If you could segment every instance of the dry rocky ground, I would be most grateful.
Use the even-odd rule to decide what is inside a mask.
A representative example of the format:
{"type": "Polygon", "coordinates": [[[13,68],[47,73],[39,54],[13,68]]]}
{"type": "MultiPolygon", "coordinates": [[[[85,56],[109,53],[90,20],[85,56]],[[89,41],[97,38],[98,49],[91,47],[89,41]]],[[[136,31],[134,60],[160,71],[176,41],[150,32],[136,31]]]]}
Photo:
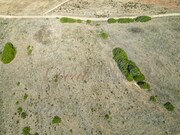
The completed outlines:
{"type": "Polygon", "coordinates": [[[79,134],[83,135],[85,134],[124,135],[128,134],[163,135],[167,134],[172,135],[179,135],[180,117],[179,87],[180,73],[178,69],[180,68],[179,41],[180,37],[179,33],[180,29],[179,25],[180,19],[179,17],[164,18],[154,19],[147,23],[117,24],[107,24],[107,22],[101,22],[90,24],[61,24],[58,19],[39,19],[5,20],[1,19],[0,31],[1,35],[0,46],[1,50],[6,42],[12,42],[17,49],[17,55],[13,62],[7,65],[0,64],[1,86],[1,134],[8,135],[21,134],[23,127],[30,126],[32,133],[37,132],[44,135],[74,134],[75,135],[79,134]],[[112,58],[112,49],[116,47],[120,47],[124,49],[132,60],[135,61],[145,75],[151,86],[151,91],[149,92],[139,88],[133,83],[126,80],[119,70],[116,64],[112,58]],[[175,106],[175,110],[172,112],[167,111],[162,105],[169,100],[175,106]],[[60,116],[62,120],[61,124],[57,126],[52,125],[51,121],[54,115],[60,116]],[[17,113],[17,107],[21,107],[27,112],[27,117],[23,120],[17,113]],[[110,34],[107,40],[101,39],[99,35],[102,30],[110,34]],[[157,104],[149,101],[150,95],[158,95],[158,100],[157,104]],[[29,45],[33,46],[33,51],[31,55],[27,55],[27,48],[29,45]],[[27,93],[28,97],[24,102],[23,96],[27,93]],[[19,104],[15,104],[18,100],[19,104]],[[72,129],[72,134],[69,130],[72,129]]]}

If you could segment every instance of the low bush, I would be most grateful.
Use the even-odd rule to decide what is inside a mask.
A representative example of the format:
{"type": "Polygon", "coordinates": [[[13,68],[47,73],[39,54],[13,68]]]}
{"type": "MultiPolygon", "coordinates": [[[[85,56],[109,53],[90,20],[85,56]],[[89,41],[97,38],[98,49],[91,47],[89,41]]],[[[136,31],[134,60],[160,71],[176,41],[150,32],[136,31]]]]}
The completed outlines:
{"type": "Polygon", "coordinates": [[[129,73],[127,69],[128,67],[129,60],[125,59],[122,59],[118,61],[117,64],[119,68],[124,75],[128,75],[128,73],[129,73]]]}
{"type": "Polygon", "coordinates": [[[150,89],[150,85],[146,82],[142,81],[140,81],[136,83],[141,87],[139,88],[146,89],[150,89]]]}
{"type": "Polygon", "coordinates": [[[82,20],[81,19],[77,19],[76,22],[78,23],[82,23],[82,20]]]}
{"type": "Polygon", "coordinates": [[[108,21],[109,24],[114,23],[118,22],[117,21],[117,20],[113,18],[109,18],[108,21]]]}
{"type": "Polygon", "coordinates": [[[61,123],[61,118],[58,116],[54,116],[53,120],[52,121],[53,124],[57,124],[61,123]]]}
{"type": "Polygon", "coordinates": [[[26,112],[22,112],[21,114],[21,118],[25,119],[27,115],[27,113],[26,112]]]}
{"type": "Polygon", "coordinates": [[[77,20],[72,18],[62,17],[60,20],[61,23],[76,23],[77,21],[77,20]]]}
{"type": "Polygon", "coordinates": [[[22,134],[25,135],[30,135],[30,130],[31,130],[29,126],[28,127],[24,127],[22,131],[22,134]]]}
{"type": "Polygon", "coordinates": [[[17,52],[15,47],[14,47],[12,43],[8,42],[10,43],[6,43],[4,47],[4,49],[1,55],[1,60],[4,64],[8,64],[9,63],[15,58],[16,54],[16,52],[17,52]]]}
{"type": "Polygon", "coordinates": [[[113,49],[114,60],[117,62],[120,60],[124,60],[124,59],[128,60],[128,57],[126,53],[123,49],[119,48],[114,48],[116,49],[113,49]]]}
{"type": "Polygon", "coordinates": [[[27,54],[30,55],[31,55],[31,54],[33,50],[33,46],[28,46],[27,49],[27,54]]]}
{"type": "Polygon", "coordinates": [[[175,107],[169,102],[166,102],[164,105],[165,108],[169,111],[173,111],[175,107]]]}
{"type": "Polygon", "coordinates": [[[110,36],[106,33],[104,32],[103,32],[100,34],[101,38],[106,39],[110,36]]]}
{"type": "Polygon", "coordinates": [[[136,21],[132,18],[121,18],[116,21],[119,23],[130,23],[136,21]]]}
{"type": "Polygon", "coordinates": [[[157,98],[156,100],[157,96],[151,96],[149,100],[153,102],[156,102],[157,100],[157,98]]]}
{"type": "Polygon", "coordinates": [[[134,80],[137,81],[141,81],[145,80],[145,78],[143,74],[142,74],[140,70],[134,62],[130,61],[129,60],[127,71],[128,69],[128,72],[132,75],[134,80]]]}
{"type": "Polygon", "coordinates": [[[147,16],[139,16],[135,18],[135,21],[138,22],[147,22],[151,20],[151,17],[147,16]]]}
{"type": "Polygon", "coordinates": [[[87,24],[91,24],[93,22],[91,20],[87,20],[86,22],[87,24]]]}

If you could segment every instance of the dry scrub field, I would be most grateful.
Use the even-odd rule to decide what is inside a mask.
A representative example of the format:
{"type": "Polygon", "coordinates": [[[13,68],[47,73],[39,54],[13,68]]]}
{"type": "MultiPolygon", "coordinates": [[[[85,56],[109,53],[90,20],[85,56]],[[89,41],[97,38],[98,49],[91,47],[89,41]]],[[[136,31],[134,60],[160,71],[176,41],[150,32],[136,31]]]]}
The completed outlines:
{"type": "Polygon", "coordinates": [[[24,19],[0,20],[0,32],[1,36],[0,45],[1,51],[4,44],[8,41],[12,42],[17,49],[17,55],[13,62],[7,65],[1,64],[0,72],[1,86],[0,92],[1,100],[1,120],[1,134],[6,135],[10,135],[21,134],[23,127],[30,126],[32,134],[36,132],[43,135],[51,135],[86,134],[123,135],[130,134],[163,135],[167,134],[172,135],[177,135],[180,133],[179,126],[180,104],[179,100],[180,84],[179,85],[180,76],[179,67],[180,69],[179,41],[180,37],[179,33],[180,29],[179,25],[180,17],[158,18],[146,23],[118,24],[107,24],[107,22],[94,22],[91,24],[61,24],[58,19],[24,19]],[[151,91],[146,91],[141,89],[132,82],[128,82],[119,70],[112,57],[112,49],[116,47],[120,47],[124,49],[132,60],[135,61],[146,77],[151,86],[151,91]],[[175,106],[175,110],[172,112],[167,111],[162,105],[169,100],[175,106]],[[51,123],[52,118],[56,115],[60,116],[62,120],[61,124],[56,126],[51,123]],[[27,114],[27,118],[23,119],[17,113],[18,107],[22,107],[27,114]],[[102,30],[109,34],[109,38],[105,40],[98,36],[102,30]],[[158,103],[149,102],[150,95],[157,95],[158,103]],[[34,47],[31,55],[27,55],[27,48],[29,45],[34,47]],[[22,99],[25,94],[29,95],[26,100],[22,99]]]}
{"type": "MultiPolygon", "coordinates": [[[[6,19],[0,18],[0,55],[7,42],[12,42],[17,51],[16,57],[11,63],[7,64],[0,63],[0,135],[30,135],[73,135],[180,135],[180,45],[180,16],[172,17],[154,18],[150,21],[145,23],[136,22],[123,24],[119,23],[110,24],[106,21],[93,21],[88,23],[84,21],[80,23],[61,23],[59,18],[54,19],[50,18],[14,19],[6,19]],[[151,87],[149,91],[142,89],[134,82],[128,82],[119,69],[113,58],[112,50],[117,47],[122,48],[128,55],[131,60],[135,62],[145,76],[147,81],[151,87]],[[175,106],[174,111],[168,111],[164,106],[165,102],[170,102],[175,106]],[[156,96],[156,102],[150,100],[150,96],[156,96]],[[105,33],[106,39],[103,39],[101,33],[105,33]]],[[[67,1],[63,0],[38,0],[34,1],[26,0],[0,0],[0,15],[46,15],[63,15],[84,17],[89,18],[94,17],[98,18],[103,17],[139,15],[151,15],[180,12],[178,0],[159,0],[155,1],[149,0],[74,0],[67,1]],[[63,2],[65,3],[51,11],[50,10],[63,2]]]]}

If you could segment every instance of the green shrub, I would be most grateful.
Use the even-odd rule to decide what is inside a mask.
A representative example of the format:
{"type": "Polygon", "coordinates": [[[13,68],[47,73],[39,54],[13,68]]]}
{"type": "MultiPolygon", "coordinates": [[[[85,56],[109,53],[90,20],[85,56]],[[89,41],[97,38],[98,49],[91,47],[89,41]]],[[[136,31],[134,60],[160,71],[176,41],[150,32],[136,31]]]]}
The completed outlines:
{"type": "Polygon", "coordinates": [[[25,112],[22,112],[21,114],[21,118],[25,119],[27,115],[25,112]]]}
{"type": "Polygon", "coordinates": [[[17,86],[21,85],[20,84],[20,82],[17,82],[17,86]]]}
{"type": "Polygon", "coordinates": [[[129,60],[126,59],[122,59],[117,62],[118,66],[122,73],[123,72],[124,74],[128,73],[127,67],[128,69],[129,60]]]}
{"type": "Polygon", "coordinates": [[[109,18],[108,21],[109,24],[114,23],[118,22],[117,21],[117,20],[113,18],[109,18]]]}
{"type": "Polygon", "coordinates": [[[150,89],[150,85],[146,82],[142,81],[140,81],[136,83],[141,87],[139,88],[146,89],[150,89]]]}
{"type": "Polygon", "coordinates": [[[13,44],[9,42],[10,43],[6,43],[4,47],[4,49],[1,55],[1,60],[4,64],[8,64],[9,63],[15,58],[16,54],[16,49],[13,45],[13,44]]]}
{"type": "Polygon", "coordinates": [[[86,22],[87,24],[91,24],[93,22],[91,20],[87,20],[86,22]]]}
{"type": "Polygon", "coordinates": [[[153,102],[156,102],[157,101],[156,97],[158,96],[151,96],[149,100],[153,102]]]}
{"type": "Polygon", "coordinates": [[[24,127],[22,133],[24,135],[30,135],[30,130],[31,130],[29,126],[28,127],[24,127]]]}
{"type": "Polygon", "coordinates": [[[81,19],[77,19],[76,22],[78,23],[82,23],[82,20],[81,19]]]}
{"type": "Polygon", "coordinates": [[[105,117],[106,121],[107,120],[110,118],[109,114],[106,114],[105,117]]]}
{"type": "Polygon", "coordinates": [[[17,110],[18,113],[21,114],[23,110],[22,111],[22,107],[19,107],[17,110]]]}
{"type": "Polygon", "coordinates": [[[136,21],[134,19],[130,18],[121,18],[116,21],[119,23],[130,23],[136,21]]]}
{"type": "Polygon", "coordinates": [[[133,79],[136,81],[141,81],[145,80],[145,77],[142,73],[136,76],[133,76],[133,79]]]}
{"type": "Polygon", "coordinates": [[[175,107],[169,102],[166,102],[164,105],[165,108],[169,111],[173,111],[175,107]]]}
{"type": "Polygon", "coordinates": [[[126,79],[130,82],[134,80],[132,75],[128,73],[123,74],[125,75],[126,79]]]}
{"type": "Polygon", "coordinates": [[[33,50],[33,46],[28,46],[27,49],[27,54],[30,55],[31,55],[31,54],[33,50]]]}
{"type": "Polygon", "coordinates": [[[136,17],[135,20],[137,22],[147,22],[151,20],[151,17],[147,16],[138,16],[140,17],[136,17]]]}
{"type": "Polygon", "coordinates": [[[134,62],[130,61],[129,60],[129,64],[127,69],[129,73],[134,77],[132,78],[136,81],[141,81],[145,80],[145,78],[143,74],[142,74],[140,70],[134,62]]]}
{"type": "Polygon", "coordinates": [[[26,93],[23,97],[24,101],[28,98],[28,95],[26,93]]]}
{"type": "Polygon", "coordinates": [[[123,59],[124,61],[124,59],[128,60],[128,57],[125,51],[120,48],[117,48],[113,49],[113,51],[114,59],[117,63],[118,61],[123,59]]]}
{"type": "Polygon", "coordinates": [[[133,81],[133,76],[129,73],[127,69],[129,64],[129,60],[127,59],[122,59],[117,62],[118,66],[121,71],[125,76],[128,81],[133,81]]]}
{"type": "Polygon", "coordinates": [[[77,20],[72,18],[62,17],[60,20],[61,23],[76,23],[77,21],[77,20]]]}
{"type": "Polygon", "coordinates": [[[110,36],[106,33],[104,32],[103,32],[100,34],[101,38],[106,39],[110,36]]]}
{"type": "Polygon", "coordinates": [[[54,116],[53,120],[52,121],[53,124],[57,124],[61,123],[61,118],[57,116],[54,116]]]}

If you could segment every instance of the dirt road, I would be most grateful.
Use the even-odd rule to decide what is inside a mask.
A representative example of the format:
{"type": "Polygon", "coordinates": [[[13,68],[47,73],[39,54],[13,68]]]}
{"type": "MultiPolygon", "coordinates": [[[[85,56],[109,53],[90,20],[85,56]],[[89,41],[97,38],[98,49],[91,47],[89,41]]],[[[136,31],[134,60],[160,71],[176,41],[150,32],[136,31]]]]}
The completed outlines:
{"type": "MultiPolygon", "coordinates": [[[[86,17],[72,16],[68,16],[54,15],[44,16],[46,15],[42,16],[16,16],[4,15],[0,15],[0,18],[13,19],[31,19],[35,18],[39,19],[46,18],[56,18],[67,17],[74,18],[78,19],[77,18],[82,20],[86,20],[90,19],[88,20],[99,21],[105,21],[110,18],[106,17],[107,18],[94,18],[86,17]]],[[[155,18],[167,17],[176,16],[180,16],[180,13],[173,13],[169,14],[165,14],[153,15],[149,15],[150,17],[155,18]]],[[[115,17],[110,17],[112,18],[116,18],[114,19],[119,18],[134,18],[138,16],[121,16],[117,17],[117,16],[115,17]]]]}

